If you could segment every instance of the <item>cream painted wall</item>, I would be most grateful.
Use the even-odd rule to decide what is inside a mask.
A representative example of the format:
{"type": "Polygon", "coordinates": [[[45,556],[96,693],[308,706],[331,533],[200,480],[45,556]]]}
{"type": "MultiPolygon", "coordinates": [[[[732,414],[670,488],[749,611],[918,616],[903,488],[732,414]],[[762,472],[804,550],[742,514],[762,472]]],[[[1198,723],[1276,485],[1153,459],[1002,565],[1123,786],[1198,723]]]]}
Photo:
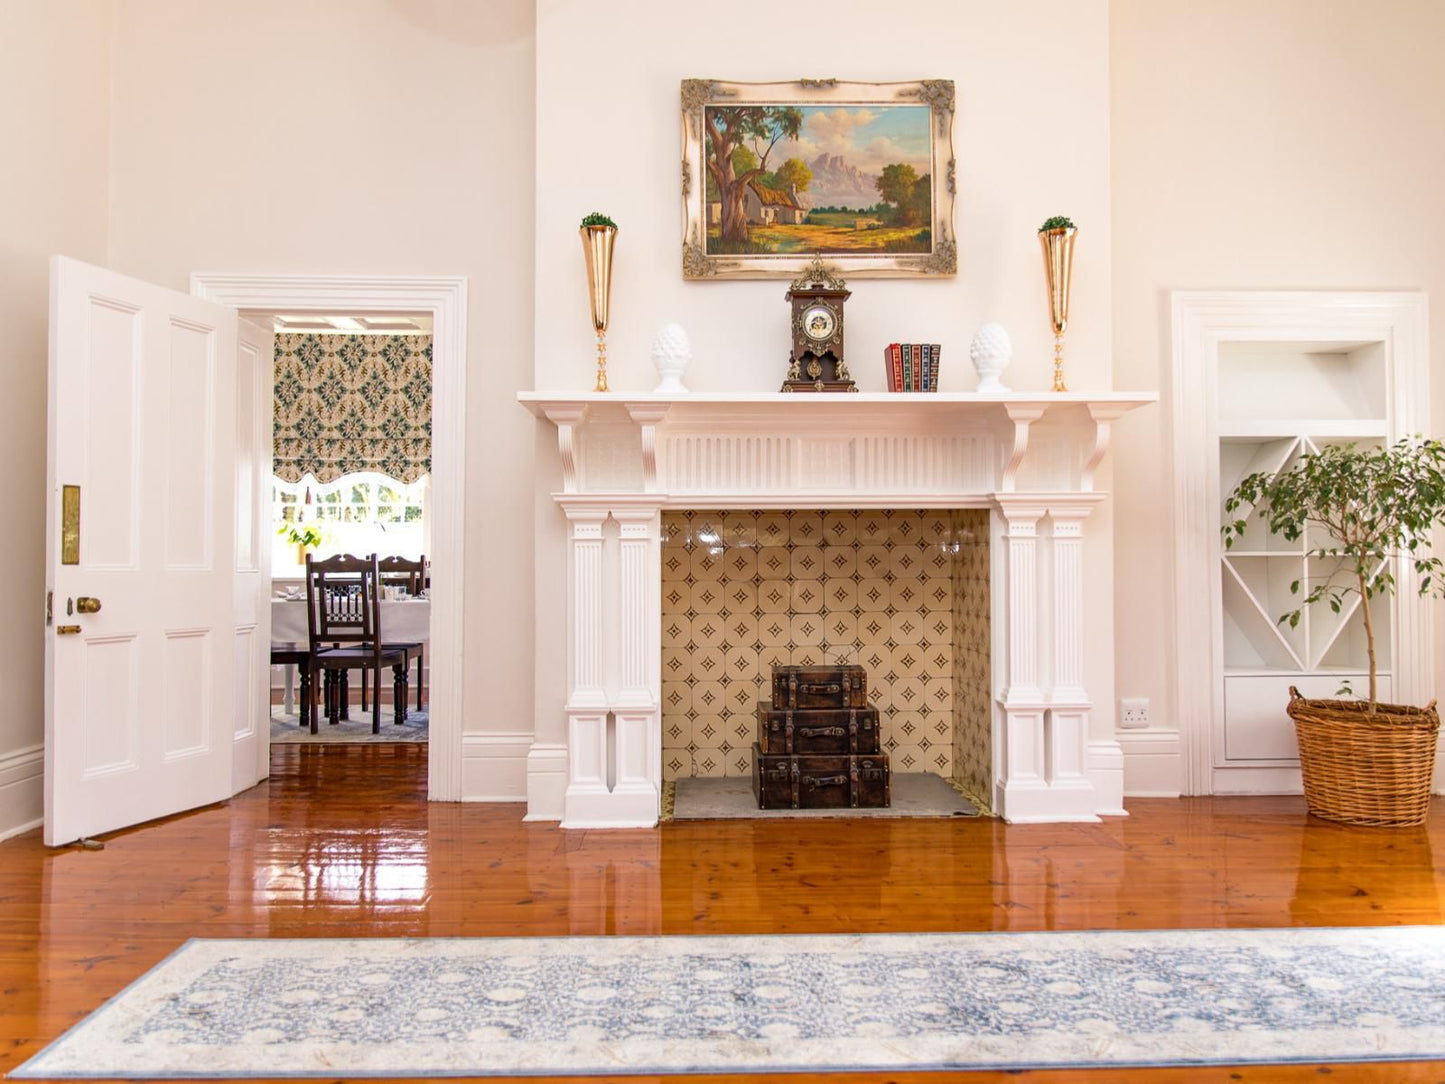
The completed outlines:
{"type": "MultiPolygon", "coordinates": [[[[465,686],[465,728],[469,733],[530,731],[532,716],[533,421],[514,401],[532,381],[533,15],[529,0],[460,4],[442,0],[249,0],[245,3],[194,4],[191,0],[120,0],[114,84],[111,261],[116,270],[184,290],[194,269],[467,275],[469,280],[465,686]]],[[[504,784],[520,791],[523,769],[517,760],[504,784]]]]}
{"type": "MultiPolygon", "coordinates": [[[[1115,378],[1118,388],[1168,388],[1171,339],[1168,294],[1173,289],[1337,288],[1426,290],[1434,312],[1432,418],[1445,418],[1445,335],[1440,305],[1445,296],[1445,70],[1438,48],[1445,35],[1445,5],[1428,0],[1390,0],[1363,5],[1353,0],[1113,0],[1110,20],[1115,378]]],[[[1170,429],[1166,407],[1120,432],[1115,457],[1117,523],[1130,525],[1116,538],[1117,685],[1121,696],[1150,696],[1156,724],[1174,723],[1170,429]]],[[[1436,660],[1436,689],[1445,689],[1445,662],[1436,660]]],[[[1445,627],[1437,621],[1437,647],[1445,653],[1445,627]]]]}
{"type": "MultiPolygon", "coordinates": [[[[811,76],[866,81],[948,77],[958,84],[955,135],[961,187],[956,221],[962,267],[956,279],[854,280],[848,308],[849,357],[863,390],[882,390],[881,347],[894,339],[943,343],[942,389],[969,390],[977,382],[966,353],[975,330],[989,319],[1003,323],[1012,335],[1016,359],[1004,380],[1019,390],[1048,388],[1052,353],[1036,227],[1049,215],[1066,212],[1081,224],[1068,350],[1071,388],[1090,391],[1112,387],[1107,6],[1103,1],[1044,0],[1006,5],[980,0],[935,0],[910,8],[909,23],[920,31],[905,49],[879,48],[876,3],[842,0],[829,6],[827,20],[839,27],[819,60],[810,62],[796,35],[758,31],[776,20],[777,5],[767,0],[733,0],[726,17],[700,21],[700,6],[664,0],[603,4],[576,0],[537,0],[536,372],[539,389],[590,390],[593,346],[577,223],[588,211],[603,210],[619,222],[609,336],[609,369],[614,390],[651,390],[657,379],[647,355],[658,326],[676,319],[690,334],[695,358],[685,380],[694,391],[775,391],[785,369],[787,322],[784,281],[685,282],[680,271],[681,231],[679,81],[686,77],[765,81],[811,76]],[[1063,39],[1070,44],[1041,62],[1040,41],[1063,39]]],[[[539,651],[563,641],[562,520],[548,496],[561,479],[554,452],[538,458],[538,541],[552,552],[537,568],[539,651]]],[[[1090,580],[1089,611],[1097,615],[1086,663],[1099,733],[1112,734],[1112,637],[1106,576],[1090,580]]],[[[555,651],[538,675],[538,738],[563,741],[562,695],[565,672],[555,651]]],[[[1111,515],[1107,505],[1089,523],[1088,562],[1109,568],[1111,515]]]]}
{"type": "MultiPolygon", "coordinates": [[[[958,83],[960,276],[934,281],[858,281],[848,310],[852,353],[866,359],[895,337],[945,342],[944,388],[971,388],[967,341],[983,320],[999,319],[1014,335],[1013,387],[1047,387],[1049,349],[1034,228],[1046,214],[1069,213],[1082,223],[1068,366],[1073,387],[1168,389],[1168,291],[1175,288],[1333,287],[1445,289],[1445,72],[1431,52],[1445,30],[1445,5],[1397,0],[1365,7],[1342,0],[1121,0],[929,3],[929,32],[903,61],[862,34],[837,38],[824,70],[802,71],[795,39],[755,32],[776,5],[741,0],[736,17],[699,32],[689,3],[538,0],[535,36],[531,0],[328,0],[197,5],[186,0],[0,0],[0,139],[22,152],[0,158],[0,321],[7,331],[1,432],[23,503],[43,508],[47,256],[58,251],[183,289],[196,268],[468,274],[471,286],[466,729],[558,735],[565,660],[561,635],[564,529],[549,496],[559,472],[550,428],[535,426],[513,400],[518,388],[587,388],[592,350],[575,224],[585,211],[605,209],[621,221],[611,345],[615,388],[651,388],[648,345],[657,325],[676,318],[691,332],[697,359],[687,381],[698,390],[770,389],[780,377],[786,332],[782,282],[687,283],[680,279],[677,84],[685,76],[770,80],[806,74],[868,79],[950,76],[958,83]],[[1042,64],[1037,42],[1062,36],[1072,45],[1042,64]],[[307,154],[316,145],[351,147],[351,156],[307,154]]],[[[1150,696],[1156,722],[1174,718],[1167,422],[1164,409],[1135,413],[1116,428],[1116,544],[1107,507],[1091,525],[1089,560],[1116,567],[1118,628],[1094,628],[1088,665],[1102,731],[1112,728],[1113,694],[1150,696]]],[[[31,625],[44,585],[39,534],[3,538],[13,598],[0,634],[0,803],[16,750],[34,749],[41,732],[41,642],[31,625]]],[[[832,9],[844,25],[871,26],[877,7],[850,0],[832,9]]],[[[1433,387],[1435,418],[1445,417],[1445,377],[1433,387]]],[[[859,365],[864,387],[881,387],[881,373],[859,365]]],[[[22,821],[0,804],[0,831],[22,821]]],[[[1445,340],[1437,333],[1433,362],[1445,365],[1445,340]]]]}
{"type": "Polygon", "coordinates": [[[685,379],[693,390],[776,390],[786,364],[787,312],[784,281],[685,282],[680,271],[681,231],[679,81],[685,77],[775,81],[809,74],[863,81],[945,77],[956,80],[958,100],[955,134],[961,188],[957,216],[961,269],[958,277],[932,280],[855,280],[848,306],[848,352],[863,391],[884,388],[880,352],[890,340],[943,342],[943,390],[968,390],[976,381],[966,353],[979,325],[997,319],[1012,333],[1016,360],[1004,380],[1019,389],[1047,388],[1051,349],[1036,228],[1050,214],[1068,213],[1081,223],[1069,344],[1071,382],[1081,390],[1110,388],[1110,337],[1107,6],[1101,1],[1040,0],[1007,6],[984,0],[935,0],[910,8],[909,22],[921,31],[906,50],[878,47],[876,2],[842,0],[828,6],[828,21],[848,30],[829,35],[825,59],[810,61],[794,35],[759,32],[777,13],[772,0],[736,0],[701,33],[698,5],[659,0],[604,4],[580,0],[538,0],[537,377],[540,389],[590,390],[593,343],[577,224],[587,211],[604,210],[618,221],[608,365],[615,390],[651,389],[658,381],[647,355],[657,328],[672,319],[690,334],[695,360],[685,379]],[[1065,38],[1071,45],[1039,63],[1038,41],[1065,38]]]}
{"type": "Polygon", "coordinates": [[[50,3],[0,0],[0,145],[7,149],[0,157],[0,326],[3,330],[5,395],[0,397],[0,458],[7,466],[7,487],[16,516],[13,529],[0,533],[0,565],[6,569],[5,618],[0,625],[0,797],[0,835],[40,817],[39,747],[43,736],[43,626],[49,256],[55,252],[104,264],[107,252],[107,168],[113,0],[58,0],[50,3]]]}

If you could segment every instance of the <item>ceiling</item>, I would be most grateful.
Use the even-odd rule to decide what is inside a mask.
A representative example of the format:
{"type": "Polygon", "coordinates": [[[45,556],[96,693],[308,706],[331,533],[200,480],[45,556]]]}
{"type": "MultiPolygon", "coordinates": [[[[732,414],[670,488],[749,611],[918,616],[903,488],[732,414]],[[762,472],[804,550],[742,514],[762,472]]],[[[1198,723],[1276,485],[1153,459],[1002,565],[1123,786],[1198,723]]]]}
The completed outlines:
{"type": "Polygon", "coordinates": [[[278,313],[271,316],[275,332],[281,333],[350,334],[431,334],[433,318],[429,315],[337,316],[307,313],[278,313]]]}

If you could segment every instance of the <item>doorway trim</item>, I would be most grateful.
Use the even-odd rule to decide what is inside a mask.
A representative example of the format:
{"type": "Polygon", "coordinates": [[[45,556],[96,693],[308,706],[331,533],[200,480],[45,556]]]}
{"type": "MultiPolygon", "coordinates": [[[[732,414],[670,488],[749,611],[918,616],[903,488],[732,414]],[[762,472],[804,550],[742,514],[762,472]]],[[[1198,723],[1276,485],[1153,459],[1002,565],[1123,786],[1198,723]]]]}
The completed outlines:
{"type": "Polygon", "coordinates": [[[426,313],[433,319],[432,458],[431,487],[432,561],[435,578],[446,588],[433,597],[431,607],[428,796],[433,802],[462,800],[462,732],[465,518],[465,446],[467,279],[461,276],[324,275],[199,271],[190,275],[191,294],[242,310],[319,312],[426,313]]]}
{"type": "MultiPolygon", "coordinates": [[[[1218,477],[1218,361],[1221,342],[1377,342],[1386,347],[1390,440],[1427,430],[1429,409],[1428,297],[1422,292],[1262,291],[1174,291],[1171,296],[1172,340],[1172,405],[1175,667],[1184,795],[1216,794],[1215,763],[1222,751],[1215,738],[1215,718],[1223,703],[1223,663],[1214,640],[1220,619],[1213,596],[1218,587],[1221,496],[1218,477]]],[[[1393,694],[1399,702],[1421,704],[1433,698],[1433,625],[1429,608],[1414,588],[1415,574],[1402,561],[1394,603],[1393,694]]],[[[1438,752],[1435,793],[1445,786],[1445,750],[1438,752]]],[[[1261,792],[1276,793],[1273,780],[1261,792]]]]}

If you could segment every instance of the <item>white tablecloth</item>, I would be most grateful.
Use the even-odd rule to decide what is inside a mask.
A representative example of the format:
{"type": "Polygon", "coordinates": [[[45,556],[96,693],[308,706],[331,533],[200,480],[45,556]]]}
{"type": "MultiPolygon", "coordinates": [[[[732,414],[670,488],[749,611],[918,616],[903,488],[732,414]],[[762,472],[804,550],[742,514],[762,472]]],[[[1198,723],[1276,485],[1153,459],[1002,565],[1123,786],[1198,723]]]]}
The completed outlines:
{"type": "MultiPolygon", "coordinates": [[[[427,642],[429,637],[430,603],[428,599],[409,599],[400,601],[381,601],[380,621],[382,639],[393,642],[427,642]]],[[[273,599],[271,642],[292,642],[305,645],[309,636],[305,600],[293,601],[273,599]]]]}

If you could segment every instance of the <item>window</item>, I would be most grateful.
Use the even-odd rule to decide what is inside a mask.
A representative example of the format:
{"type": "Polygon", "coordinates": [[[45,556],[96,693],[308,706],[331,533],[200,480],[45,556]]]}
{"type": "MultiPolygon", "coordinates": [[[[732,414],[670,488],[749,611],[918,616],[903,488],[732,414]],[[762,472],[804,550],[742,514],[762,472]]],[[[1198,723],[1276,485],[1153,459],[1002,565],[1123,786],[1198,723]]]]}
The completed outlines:
{"type": "Polygon", "coordinates": [[[416,557],[426,550],[426,500],[429,478],[425,475],[410,485],[376,472],[357,472],[322,485],[309,475],[296,483],[287,483],[273,476],[273,517],[277,533],[273,553],[273,576],[299,575],[305,559],[298,559],[297,547],[279,532],[287,525],[314,524],[322,531],[322,540],[312,553],[319,558],[342,554],[416,557]]]}

